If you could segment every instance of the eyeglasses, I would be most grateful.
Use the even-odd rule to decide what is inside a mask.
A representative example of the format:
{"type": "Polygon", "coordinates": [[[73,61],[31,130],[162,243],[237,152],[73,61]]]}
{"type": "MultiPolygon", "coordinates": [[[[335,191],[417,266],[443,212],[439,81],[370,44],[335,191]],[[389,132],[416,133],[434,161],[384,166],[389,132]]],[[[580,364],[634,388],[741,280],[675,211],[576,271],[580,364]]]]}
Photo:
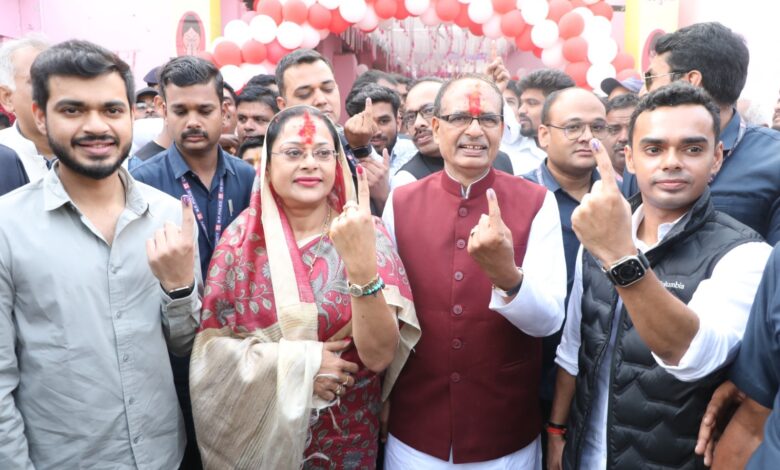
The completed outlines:
{"type": "MultiPolygon", "coordinates": [[[[672,71],[667,73],[652,75],[650,75],[650,71],[645,72],[644,76],[645,86],[648,91],[649,91],[652,85],[653,78],[659,78],[657,77],[680,75],[687,73],[687,71],[676,71],[672,71]]],[[[672,81],[676,80],[676,78],[672,77],[672,81]]]]}
{"type": "Polygon", "coordinates": [[[451,125],[457,128],[464,128],[470,126],[473,121],[477,120],[480,127],[484,129],[492,129],[497,127],[501,124],[503,119],[501,115],[493,113],[485,113],[478,116],[473,116],[467,113],[454,113],[454,114],[439,116],[439,119],[447,122],[451,125]]]}
{"type": "Polygon", "coordinates": [[[563,130],[564,136],[568,139],[573,141],[576,140],[582,136],[587,125],[590,129],[592,136],[601,139],[606,136],[608,129],[607,123],[600,122],[596,122],[588,124],[586,123],[577,122],[569,124],[565,126],[557,126],[550,124],[544,124],[549,127],[563,130]]]}
{"type": "Polygon", "coordinates": [[[298,162],[303,160],[307,154],[311,154],[316,161],[323,162],[330,161],[336,155],[336,150],[325,148],[316,149],[310,152],[305,152],[304,150],[297,148],[290,148],[277,152],[271,152],[271,155],[282,155],[288,162],[298,162]]]}
{"type": "Polygon", "coordinates": [[[428,104],[423,106],[417,111],[407,111],[403,114],[402,119],[404,125],[408,127],[413,126],[419,113],[422,117],[422,118],[429,122],[434,114],[434,104],[428,104]]]}
{"type": "Polygon", "coordinates": [[[617,124],[615,125],[608,125],[607,128],[608,132],[610,136],[615,136],[620,134],[623,130],[628,128],[628,126],[624,124],[617,124]]]}

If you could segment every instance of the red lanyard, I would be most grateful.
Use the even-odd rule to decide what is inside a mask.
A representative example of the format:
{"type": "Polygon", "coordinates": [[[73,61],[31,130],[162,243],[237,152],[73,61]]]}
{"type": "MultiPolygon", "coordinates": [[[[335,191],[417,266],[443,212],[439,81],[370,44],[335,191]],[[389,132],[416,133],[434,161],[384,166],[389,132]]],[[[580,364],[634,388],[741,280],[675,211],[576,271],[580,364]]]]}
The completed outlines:
{"type": "Polygon", "coordinates": [[[225,177],[223,176],[220,180],[218,196],[218,205],[216,221],[215,225],[213,243],[209,236],[209,232],[205,224],[205,217],[200,209],[192,192],[190,185],[184,175],[180,179],[183,189],[189,196],[191,198],[193,210],[204,235],[212,246],[216,245],[220,238],[222,230],[222,224],[224,196],[224,187],[225,177]]]}

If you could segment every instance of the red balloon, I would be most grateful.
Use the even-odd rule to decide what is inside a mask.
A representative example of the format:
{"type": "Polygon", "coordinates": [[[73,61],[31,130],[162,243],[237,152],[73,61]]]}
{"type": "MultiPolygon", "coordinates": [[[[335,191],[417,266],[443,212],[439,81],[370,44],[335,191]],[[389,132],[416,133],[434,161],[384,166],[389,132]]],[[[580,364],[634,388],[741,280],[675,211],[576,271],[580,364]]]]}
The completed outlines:
{"type": "Polygon", "coordinates": [[[496,13],[502,14],[507,13],[511,11],[516,9],[516,0],[492,0],[493,8],[496,13]]]}
{"type": "Polygon", "coordinates": [[[375,12],[380,19],[388,19],[396,15],[397,9],[397,2],[394,0],[377,0],[374,6],[375,12]]]}
{"type": "Polygon", "coordinates": [[[586,61],[587,59],[588,44],[586,40],[580,36],[566,39],[563,44],[562,51],[563,57],[569,62],[579,62],[586,61]]]}
{"type": "Polygon", "coordinates": [[[602,16],[610,20],[612,19],[614,11],[611,5],[606,2],[602,0],[597,3],[587,6],[596,16],[602,16]]]}
{"type": "Polygon", "coordinates": [[[469,25],[468,27],[470,31],[474,36],[479,36],[477,37],[483,36],[483,29],[482,25],[469,20],[469,25]]]}
{"type": "Polygon", "coordinates": [[[616,70],[633,69],[635,64],[634,57],[624,52],[619,52],[615,58],[612,63],[616,70]]]}
{"type": "Polygon", "coordinates": [[[437,15],[442,21],[451,22],[457,17],[460,12],[460,3],[456,0],[438,0],[435,6],[435,10],[437,15]]]}
{"type": "Polygon", "coordinates": [[[255,64],[260,64],[267,58],[267,52],[265,44],[255,40],[251,39],[245,42],[241,48],[242,57],[244,62],[255,64]]]}
{"type": "Polygon", "coordinates": [[[263,14],[268,16],[274,19],[277,24],[281,23],[283,18],[282,13],[282,6],[279,0],[260,0],[256,5],[256,10],[258,14],[263,14]]]}
{"type": "Polygon", "coordinates": [[[584,7],[588,8],[588,4],[585,3],[584,0],[571,0],[572,6],[573,8],[584,7]]]}
{"type": "Polygon", "coordinates": [[[516,37],[515,42],[516,46],[521,50],[526,51],[531,51],[534,46],[531,37],[531,32],[532,28],[526,28],[520,35],[516,37]]]}
{"type": "Polygon", "coordinates": [[[282,15],[284,20],[292,22],[301,25],[307,20],[308,10],[305,3],[301,0],[289,0],[282,6],[282,15]]]}
{"type": "Polygon", "coordinates": [[[197,53],[197,57],[201,58],[210,62],[215,65],[216,65],[216,63],[212,54],[206,51],[201,51],[197,53]]]}
{"type": "Polygon", "coordinates": [[[542,49],[538,47],[534,46],[532,50],[533,55],[540,59],[542,55],[543,49],[542,49]]]}
{"type": "Polygon", "coordinates": [[[314,3],[308,11],[308,23],[314,28],[320,30],[329,28],[331,21],[331,11],[318,3],[314,3]]]}
{"type": "Polygon", "coordinates": [[[580,14],[574,12],[570,12],[563,15],[558,22],[559,32],[559,36],[564,39],[572,38],[581,34],[585,26],[584,20],[580,14]]]}
{"type": "Polygon", "coordinates": [[[282,47],[276,39],[267,45],[267,60],[273,64],[277,64],[280,59],[292,51],[282,47]]]}
{"type": "Polygon", "coordinates": [[[587,72],[591,65],[588,61],[581,62],[577,62],[568,64],[563,71],[567,74],[573,79],[577,86],[582,87],[588,87],[587,78],[587,72]]]}
{"type": "Polygon", "coordinates": [[[344,32],[352,25],[340,15],[338,8],[331,11],[331,20],[329,28],[332,33],[336,34],[340,34],[344,32]]]}
{"type": "Polygon", "coordinates": [[[520,35],[526,27],[526,24],[519,10],[514,10],[504,14],[501,18],[501,30],[504,35],[508,37],[515,37],[520,35]]]}
{"type": "Polygon", "coordinates": [[[396,9],[395,18],[402,20],[408,18],[410,15],[409,11],[406,9],[404,1],[398,0],[396,5],[396,9]]]}
{"type": "Polygon", "coordinates": [[[214,49],[213,57],[218,67],[231,64],[234,65],[238,65],[242,63],[241,50],[238,45],[230,41],[226,40],[219,43],[214,49]]]}
{"type": "Polygon", "coordinates": [[[468,4],[461,4],[459,12],[457,16],[454,20],[454,23],[462,28],[468,28],[470,23],[470,19],[468,15],[468,4]]]}
{"type": "Polygon", "coordinates": [[[569,0],[549,0],[549,10],[547,18],[557,23],[561,17],[572,10],[573,6],[569,0]]]}

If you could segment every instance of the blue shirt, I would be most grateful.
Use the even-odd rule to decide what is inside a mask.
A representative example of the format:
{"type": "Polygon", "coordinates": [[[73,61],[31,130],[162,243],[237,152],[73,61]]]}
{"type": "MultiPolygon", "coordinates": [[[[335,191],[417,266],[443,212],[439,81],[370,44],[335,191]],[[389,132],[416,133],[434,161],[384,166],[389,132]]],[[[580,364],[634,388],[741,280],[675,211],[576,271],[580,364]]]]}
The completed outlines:
{"type": "Polygon", "coordinates": [[[204,279],[207,277],[209,262],[217,241],[213,240],[219,204],[218,199],[220,181],[225,178],[222,217],[222,231],[249,205],[250,195],[256,172],[251,165],[225,152],[218,146],[218,163],[210,188],[206,188],[197,176],[189,167],[174,144],[166,150],[156,155],[133,169],[131,173],[135,179],[158,189],[178,199],[186,193],[181,181],[182,176],[186,178],[198,207],[204,216],[204,223],[208,230],[206,234],[198,223],[199,235],[198,240],[202,274],[204,279]]]}
{"type": "Polygon", "coordinates": [[[12,149],[4,145],[0,145],[0,196],[24,185],[29,182],[27,174],[21,161],[16,152],[12,149]]]}
{"type": "MultiPolygon", "coordinates": [[[[716,209],[729,215],[760,233],[771,246],[780,241],[780,132],[767,128],[747,125],[742,140],[737,143],[740,132],[740,115],[736,112],[722,132],[720,137],[723,143],[724,155],[728,153],[719,172],[710,184],[712,200],[716,209]]],[[[638,190],[635,176],[626,171],[622,190],[626,196],[634,195],[638,190]]]]}
{"type": "MultiPolygon", "coordinates": [[[[558,206],[567,272],[567,291],[564,305],[566,310],[574,279],[575,264],[580,243],[572,228],[571,217],[574,210],[579,206],[580,202],[565,191],[550,172],[547,166],[547,157],[535,170],[523,175],[525,179],[544,186],[554,194],[558,206]]],[[[553,398],[556,370],[554,361],[557,348],[561,338],[561,330],[553,335],[543,338],[543,354],[542,377],[540,395],[542,399],[549,400],[553,398]]],[[[601,177],[594,167],[591,178],[591,185],[601,177]]]]}
{"type": "Polygon", "coordinates": [[[750,470],[777,468],[780,457],[780,334],[780,275],[780,250],[776,245],[767,264],[752,307],[740,350],[731,370],[731,380],[749,397],[763,406],[772,409],[764,427],[764,440],[753,455],[746,468],[750,470]]]}

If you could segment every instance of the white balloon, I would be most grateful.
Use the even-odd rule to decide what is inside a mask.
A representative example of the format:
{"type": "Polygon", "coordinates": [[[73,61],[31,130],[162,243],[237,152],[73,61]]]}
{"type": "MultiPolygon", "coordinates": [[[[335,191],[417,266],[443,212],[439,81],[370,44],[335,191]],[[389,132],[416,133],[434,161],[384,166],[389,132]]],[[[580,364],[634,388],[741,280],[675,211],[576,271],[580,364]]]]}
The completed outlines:
{"type": "Polygon", "coordinates": [[[594,16],[585,20],[585,27],[582,34],[581,34],[586,40],[598,38],[607,38],[611,36],[612,30],[612,23],[607,18],[600,16],[594,16]]]}
{"type": "Polygon", "coordinates": [[[436,14],[435,8],[432,4],[419,18],[422,23],[427,26],[435,26],[441,23],[441,19],[436,14]]]}
{"type": "Polygon", "coordinates": [[[459,3],[463,4],[467,4],[471,3],[472,0],[458,0],[459,3]]]}
{"type": "Polygon", "coordinates": [[[245,75],[239,67],[235,65],[226,65],[222,67],[221,66],[220,71],[224,81],[228,83],[233,89],[237,90],[243,87],[246,82],[244,76],[245,75]]]}
{"type": "Polygon", "coordinates": [[[303,32],[303,40],[300,47],[303,48],[312,49],[316,47],[319,43],[321,39],[319,31],[310,26],[307,22],[302,26],[303,32]]]}
{"type": "Polygon", "coordinates": [[[228,40],[232,41],[240,47],[248,40],[252,38],[252,34],[249,25],[242,20],[236,19],[228,22],[225,26],[223,35],[228,40]]]}
{"type": "Polygon", "coordinates": [[[342,1],[340,0],[318,0],[318,3],[328,9],[331,10],[338,8],[341,5],[342,1]]]}
{"type": "Polygon", "coordinates": [[[245,84],[250,79],[256,75],[264,74],[268,74],[268,69],[264,66],[260,64],[242,63],[239,67],[243,74],[245,84]]]}
{"type": "Polygon", "coordinates": [[[615,40],[607,36],[607,38],[596,38],[588,41],[588,49],[587,53],[589,62],[593,64],[598,64],[611,63],[615,58],[618,52],[618,46],[615,40]]]}
{"type": "Polygon", "coordinates": [[[583,19],[587,21],[589,17],[590,18],[594,16],[593,12],[589,9],[585,7],[578,7],[571,10],[579,14],[583,17],[583,19]]]}
{"type": "Polygon", "coordinates": [[[491,19],[483,25],[483,33],[485,37],[492,39],[497,39],[503,36],[503,33],[501,29],[501,15],[494,15],[491,19]]]}
{"type": "Polygon", "coordinates": [[[559,38],[553,45],[543,50],[541,55],[541,59],[545,66],[552,68],[558,68],[562,67],[567,63],[562,54],[563,40],[559,38]]]}
{"type": "Polygon", "coordinates": [[[542,49],[552,46],[559,38],[559,31],[557,23],[551,20],[544,20],[532,27],[531,34],[531,39],[534,45],[542,49]]]}
{"type": "Polygon", "coordinates": [[[415,16],[419,16],[423,14],[427,10],[430,5],[430,0],[404,0],[404,2],[406,9],[411,15],[415,16]]]}
{"type": "Polygon", "coordinates": [[[339,7],[339,12],[344,20],[353,24],[361,21],[367,13],[368,8],[364,0],[342,0],[341,4],[339,7]]]}
{"type": "Polygon", "coordinates": [[[583,0],[585,4],[590,5],[594,4],[599,2],[601,0],[583,0]]]}
{"type": "Polygon", "coordinates": [[[276,38],[277,32],[277,25],[273,18],[266,15],[258,15],[253,17],[249,25],[252,36],[254,39],[262,43],[267,44],[271,42],[276,38]]]}
{"type": "MultiPolygon", "coordinates": [[[[313,4],[317,3],[317,0],[302,0],[304,4],[305,4],[307,8],[309,8],[314,5],[313,4]]],[[[283,1],[282,3],[284,3],[283,1]]]]}
{"type": "Polygon", "coordinates": [[[325,29],[321,30],[318,30],[319,35],[321,40],[323,40],[327,38],[331,33],[329,30],[325,29]]]}
{"type": "Polygon", "coordinates": [[[364,31],[373,31],[378,27],[379,23],[379,19],[375,12],[373,8],[367,8],[366,12],[362,20],[357,23],[358,28],[364,31]]]}
{"type": "Polygon", "coordinates": [[[470,19],[476,23],[481,24],[485,24],[493,17],[494,13],[492,2],[485,0],[481,0],[470,3],[468,7],[467,14],[470,19]]]}
{"type": "Polygon", "coordinates": [[[530,25],[535,25],[545,20],[549,12],[549,6],[547,0],[526,0],[522,2],[521,13],[525,22],[530,25]]]}
{"type": "Polygon", "coordinates": [[[586,79],[589,86],[595,90],[600,88],[600,85],[603,80],[607,78],[614,78],[616,75],[616,69],[609,63],[593,64],[588,70],[586,74],[586,79]]]}
{"type": "Polygon", "coordinates": [[[277,39],[280,45],[286,49],[292,50],[300,47],[304,39],[303,30],[301,26],[295,23],[288,21],[284,21],[279,26],[277,30],[277,39]]]}

